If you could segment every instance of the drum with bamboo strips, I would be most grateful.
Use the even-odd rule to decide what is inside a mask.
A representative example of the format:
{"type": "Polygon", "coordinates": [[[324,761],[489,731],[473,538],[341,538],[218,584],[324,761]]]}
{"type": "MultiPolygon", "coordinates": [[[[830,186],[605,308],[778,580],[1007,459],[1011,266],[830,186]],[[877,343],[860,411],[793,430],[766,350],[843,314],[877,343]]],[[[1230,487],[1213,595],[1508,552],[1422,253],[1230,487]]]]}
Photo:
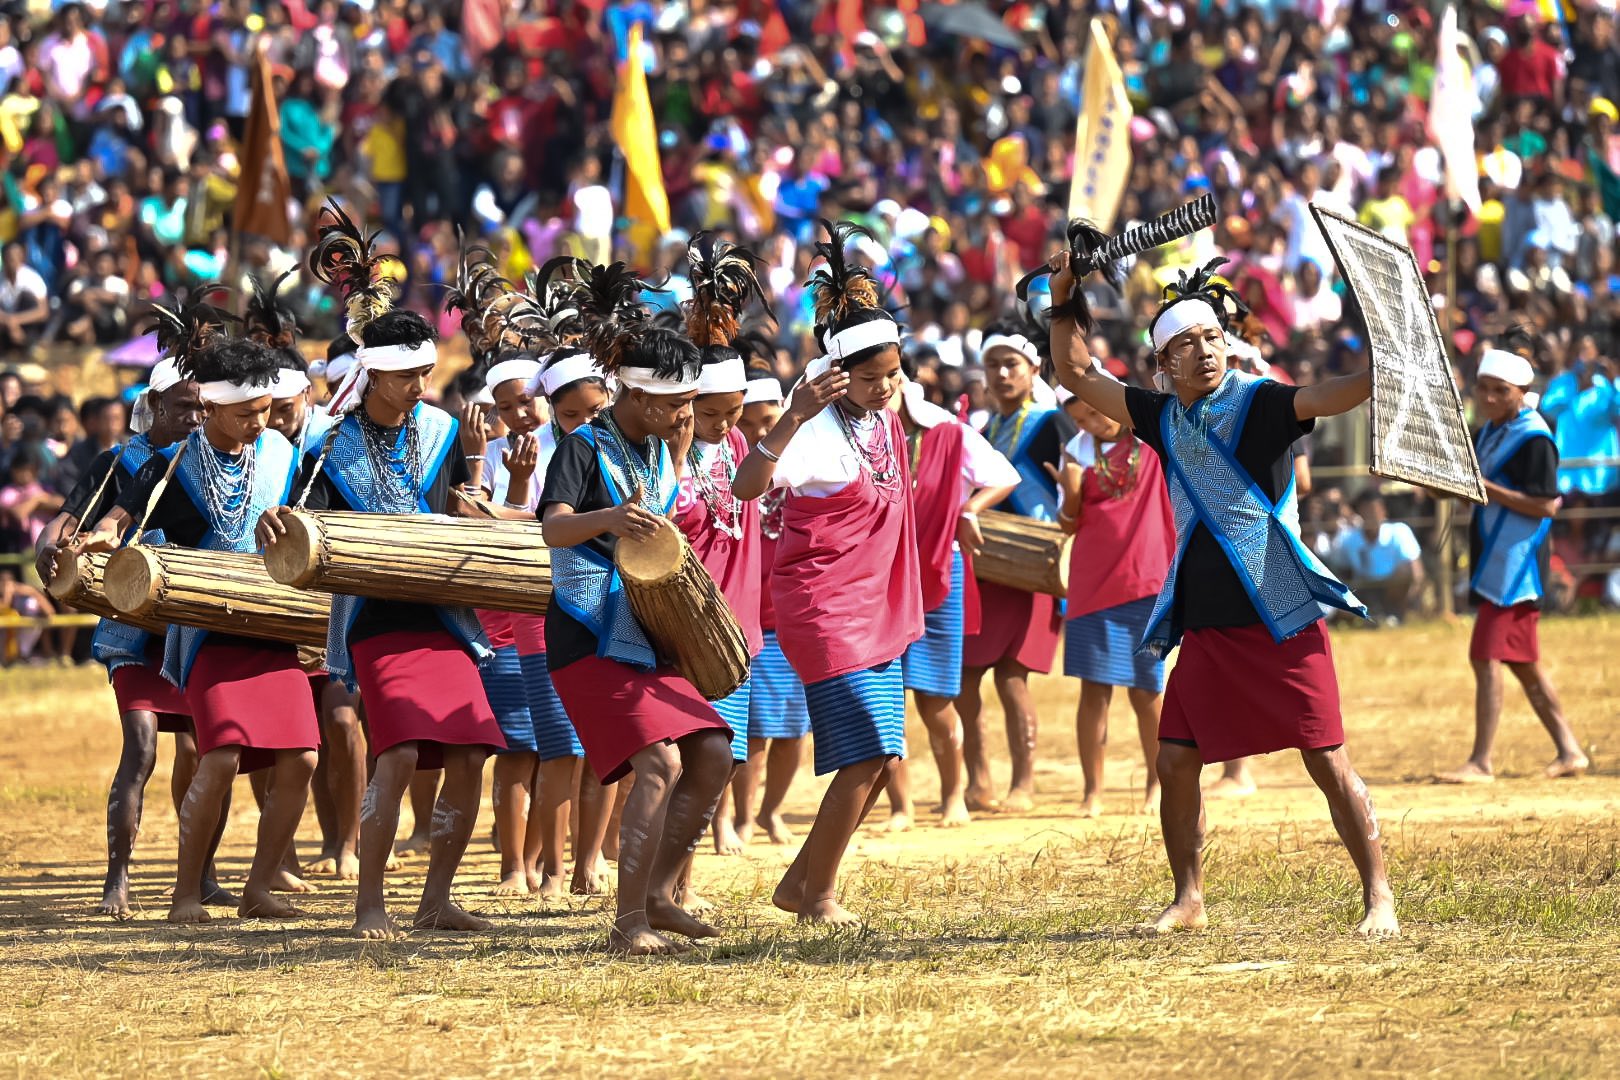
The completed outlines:
{"type": "Polygon", "coordinates": [[[135,545],[115,551],[107,562],[104,577],[106,595],[118,612],[206,630],[323,649],[325,645],[331,596],[287,587],[270,579],[259,556],[180,547],[135,545]]]}
{"type": "Polygon", "coordinates": [[[138,627],[151,633],[164,633],[167,623],[154,619],[141,617],[120,612],[105,594],[104,581],[105,568],[111,554],[107,552],[71,552],[63,550],[57,554],[53,573],[47,587],[53,598],[66,606],[138,627]]]}
{"type": "Polygon", "coordinates": [[[979,580],[1031,593],[1044,593],[1060,598],[1067,597],[1069,554],[1072,537],[1057,524],[997,511],[983,511],[977,516],[985,544],[973,560],[973,572],[979,580]]]}
{"type": "Polygon", "coordinates": [[[721,700],[740,688],[749,676],[750,660],[743,631],[721,592],[680,531],[667,520],[662,520],[658,530],[649,540],[618,539],[615,558],[632,611],[661,657],[671,663],[708,701],[721,700]]]}
{"type": "Polygon", "coordinates": [[[266,548],[263,562],[272,579],[290,587],[378,599],[440,605],[450,604],[499,611],[544,615],[551,596],[550,560],[539,522],[418,514],[392,515],[331,511],[289,511],[282,518],[287,532],[266,548]]]}

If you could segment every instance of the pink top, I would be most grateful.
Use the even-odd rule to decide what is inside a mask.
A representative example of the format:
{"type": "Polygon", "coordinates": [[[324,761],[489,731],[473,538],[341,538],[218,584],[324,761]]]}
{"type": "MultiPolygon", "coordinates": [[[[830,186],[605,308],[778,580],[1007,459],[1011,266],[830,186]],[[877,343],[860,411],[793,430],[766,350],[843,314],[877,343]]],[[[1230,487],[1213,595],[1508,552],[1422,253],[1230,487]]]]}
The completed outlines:
{"type": "Polygon", "coordinates": [[[1159,458],[1130,434],[1098,451],[1114,481],[1105,484],[1093,462],[1084,468],[1077,530],[1071,552],[1066,617],[1071,619],[1160,593],[1176,549],[1173,514],[1159,458]],[[1132,456],[1136,458],[1134,481],[1129,480],[1132,456]],[[1124,489],[1118,497],[1110,492],[1124,489]]]}
{"type": "Polygon", "coordinates": [[[734,428],[727,434],[725,443],[699,448],[697,468],[703,470],[701,477],[689,472],[682,476],[674,518],[735,614],[747,640],[750,657],[758,655],[762,648],[761,607],[761,540],[758,501],[740,502],[730,494],[737,466],[750,451],[742,433],[734,428]],[[722,444],[731,456],[728,465],[722,444]]]}
{"type": "Polygon", "coordinates": [[[54,512],[46,513],[37,510],[26,518],[17,513],[15,509],[23,500],[35,498],[46,493],[46,489],[36,480],[25,485],[0,487],[0,510],[5,512],[5,517],[11,519],[27,537],[30,545],[34,544],[50,519],[55,516],[54,512]]]}

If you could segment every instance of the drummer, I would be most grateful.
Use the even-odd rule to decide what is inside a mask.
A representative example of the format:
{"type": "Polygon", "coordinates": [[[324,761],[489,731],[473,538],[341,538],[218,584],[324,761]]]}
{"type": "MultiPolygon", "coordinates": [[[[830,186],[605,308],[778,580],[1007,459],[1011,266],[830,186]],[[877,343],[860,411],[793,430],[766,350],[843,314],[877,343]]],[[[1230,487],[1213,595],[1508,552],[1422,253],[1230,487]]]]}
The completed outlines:
{"type": "MultiPolygon", "coordinates": [[[[1037,712],[1028,685],[1029,673],[1051,671],[1062,626],[1062,615],[1055,597],[980,581],[980,630],[964,639],[962,693],[957,703],[964,729],[964,751],[968,781],[966,797],[968,809],[1024,811],[1033,807],[1037,712]],[[993,798],[991,775],[983,739],[981,685],[985,673],[991,670],[1005,718],[1012,772],[1008,797],[1002,802],[993,798]]],[[[993,447],[1010,460],[1022,478],[1015,492],[994,509],[1049,523],[1056,520],[1058,490],[1050,470],[1060,466],[1062,449],[1077,432],[1074,423],[1057,405],[1051,390],[1037,375],[1043,355],[1025,326],[1005,323],[990,326],[981,346],[992,412],[983,432],[993,447]]]]}
{"type": "MultiPolygon", "coordinates": [[[[912,357],[905,357],[906,379],[897,403],[912,465],[926,632],[903,656],[903,679],[926,726],[941,785],[940,826],[958,826],[970,820],[963,788],[962,727],[954,702],[961,690],[963,634],[979,630],[978,588],[971,587],[966,565],[983,544],[977,512],[1008,499],[1022,480],[1015,468],[976,431],[926,399],[912,357]]],[[[905,760],[895,760],[890,773],[891,829],[907,825],[913,813],[905,760]]]]}
{"type": "Polygon", "coordinates": [[[1204,811],[1199,781],[1202,764],[1289,748],[1299,749],[1307,771],[1326,797],[1333,821],[1362,879],[1365,914],[1355,932],[1379,938],[1398,933],[1393,897],[1384,868],[1379,826],[1367,788],[1350,763],[1344,744],[1338,685],[1322,611],[1326,607],[1366,614],[1352,592],[1330,574],[1300,541],[1292,492],[1292,446],[1321,417],[1349,412],[1371,395],[1367,371],[1296,388],[1227,369],[1225,327],[1234,297],[1210,276],[1217,262],[1182,279],[1148,328],[1166,393],[1126,387],[1107,376],[1087,352],[1085,334],[1089,317],[1064,253],[1052,259],[1053,355],[1061,381],[1088,405],[1133,431],[1164,463],[1177,529],[1177,552],[1149,623],[1144,645],[1162,656],[1179,643],[1182,648],[1169,682],[1160,726],[1157,768],[1162,788],[1161,820],[1176,890],[1173,901],[1147,929],[1154,933],[1205,926],[1202,855],[1204,811]]]}
{"type": "MultiPolygon", "coordinates": [[[[214,846],[234,778],[240,772],[271,769],[254,857],[238,910],[241,917],[294,918],[303,913],[271,893],[301,816],[317,757],[318,722],[294,646],[243,635],[215,634],[192,627],[170,626],[163,676],[183,691],[195,724],[200,761],[180,813],[179,869],[168,919],[176,923],[209,921],[197,884],[214,846]]],[[[98,526],[89,548],[111,549],[131,525],[162,533],[167,543],[217,552],[257,552],[254,524],[262,510],[285,501],[296,473],[296,458],[292,444],[267,427],[278,363],[272,351],[252,342],[226,340],[181,357],[181,373],[197,382],[206,417],[203,426],[182,442],[151,457],[98,526]],[[156,493],[150,517],[141,518],[156,493]]]]}
{"type": "Polygon", "coordinates": [[[665,442],[691,423],[691,404],[698,392],[701,356],[697,347],[673,330],[650,325],[637,301],[641,285],[619,265],[598,269],[583,317],[592,356],[622,386],[612,406],[562,440],[548,466],[539,505],[553,573],[553,604],[546,621],[547,656],[554,685],[575,726],[592,770],[604,784],[634,772],[635,781],[624,808],[619,847],[617,911],[608,942],[610,950],[631,955],[665,954],[690,948],[670,935],[701,939],[718,932],[680,907],[673,896],[690,853],[707,828],[731,769],[730,730],[687,680],[659,664],[653,648],[629,608],[613,561],[618,540],[654,536],[675,504],[678,484],[665,442]]]}
{"type": "Polygon", "coordinates": [[[839,222],[815,253],[827,261],[811,278],[818,334],[828,354],[810,364],[780,420],[755,446],[738,471],[733,493],[743,500],[758,498],[773,486],[787,489],[781,538],[771,580],[780,647],[806,687],[818,774],[835,773],[805,844],[775,891],[773,903],[804,921],[841,925],[860,921],[835,898],[838,870],[853,834],[878,800],[890,760],[905,756],[902,654],[925,630],[910,475],[903,428],[887,406],[902,381],[898,324],[880,305],[879,287],[868,271],[845,261],[844,247],[855,227],[839,222]]]}

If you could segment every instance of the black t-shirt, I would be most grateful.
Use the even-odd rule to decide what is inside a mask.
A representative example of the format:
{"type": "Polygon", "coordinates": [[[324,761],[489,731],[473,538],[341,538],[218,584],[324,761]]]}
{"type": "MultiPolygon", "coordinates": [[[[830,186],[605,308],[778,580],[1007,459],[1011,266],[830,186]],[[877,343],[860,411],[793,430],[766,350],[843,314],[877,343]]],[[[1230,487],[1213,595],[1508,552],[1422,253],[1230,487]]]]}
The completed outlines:
{"type": "MultiPolygon", "coordinates": [[[[1055,467],[1060,466],[1063,449],[1077,435],[1078,427],[1064,409],[1058,408],[1044,417],[1039,428],[1028,440],[1028,456],[1038,465],[1049,463],[1055,467]]],[[[1005,500],[991,509],[1011,511],[1009,500],[1005,500]]],[[[989,438],[987,425],[984,435],[989,438]]]]}
{"type": "MultiPolygon", "coordinates": [[[[348,634],[349,645],[386,633],[401,632],[427,632],[444,628],[444,624],[432,606],[406,602],[368,598],[362,606],[348,634]]],[[[431,513],[446,513],[451,490],[469,483],[471,474],[464,456],[457,445],[451,447],[449,458],[424,494],[431,513]]],[[[311,510],[359,511],[364,509],[352,506],[331,481],[327,469],[323,468],[310,487],[305,508],[311,510]]],[[[293,487],[295,496],[303,491],[319,453],[308,453],[304,457],[298,478],[293,487]]],[[[383,429],[390,442],[397,440],[399,428],[383,429]]]]}
{"type": "MultiPolygon", "coordinates": [[[[1178,573],[1175,599],[1184,629],[1254,625],[1262,621],[1233,566],[1210,531],[1199,522],[1190,539],[1178,573]]],[[[1237,444],[1237,461],[1269,500],[1277,500],[1293,477],[1292,445],[1314,428],[1314,420],[1299,421],[1294,414],[1294,396],[1298,388],[1267,380],[1258,385],[1237,444]]],[[[1136,436],[1165,459],[1160,423],[1163,410],[1172,399],[1172,395],[1127,386],[1126,399],[1136,436]]]]}
{"type": "MultiPolygon", "coordinates": [[[[1537,437],[1526,441],[1504,465],[1498,483],[1510,489],[1535,498],[1553,498],[1559,494],[1557,481],[1558,455],[1552,439],[1537,437]]],[[[1473,513],[1470,524],[1470,567],[1478,567],[1483,553],[1482,525],[1485,507],[1477,507],[1473,513]]],[[[1537,553],[1538,573],[1543,584],[1549,579],[1550,535],[1541,542],[1537,553]]],[[[1484,598],[1471,590],[1470,602],[1476,606],[1484,602],[1484,598]]],[[[1532,602],[1539,609],[1541,602],[1537,600],[1532,602]]]]}
{"type": "Polygon", "coordinates": [[[106,450],[97,455],[88,467],[84,469],[64,501],[61,511],[80,522],[86,531],[92,529],[116,503],[119,495],[132,479],[122,463],[113,466],[118,450],[106,450]],[[110,468],[114,473],[99,497],[91,502],[110,468]]]}

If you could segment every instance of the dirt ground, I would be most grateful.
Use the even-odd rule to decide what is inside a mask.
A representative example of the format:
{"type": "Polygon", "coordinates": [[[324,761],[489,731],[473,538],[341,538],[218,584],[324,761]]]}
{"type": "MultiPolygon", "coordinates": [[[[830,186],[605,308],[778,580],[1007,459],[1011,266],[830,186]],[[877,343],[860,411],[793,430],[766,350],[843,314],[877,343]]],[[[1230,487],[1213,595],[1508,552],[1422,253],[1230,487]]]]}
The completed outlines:
{"type": "MultiPolygon", "coordinates": [[[[696,883],[721,906],[721,944],[680,959],[619,961],[602,950],[610,910],[599,899],[552,907],[491,897],[497,861],[487,842],[488,803],[457,897],[498,924],[490,934],[417,933],[399,944],[363,944],[347,936],[353,889],[328,878],[306,903],[312,917],[289,924],[221,918],[204,928],[172,928],[163,921],[176,836],[164,743],[137,855],[137,917],[121,924],[92,914],[104,868],[105,791],[119,751],[112,699],[99,669],[0,672],[0,1048],[18,1075],[810,1076],[815,1075],[1164,1075],[1611,1076],[1620,1042],[1620,766],[1620,617],[1553,620],[1543,626],[1543,652],[1595,771],[1578,782],[1539,778],[1552,747],[1512,685],[1491,788],[1436,787],[1428,778],[1466,755],[1472,705],[1466,623],[1336,634],[1350,750],[1376,796],[1405,932],[1398,941],[1368,944],[1349,935],[1359,907],[1354,874],[1296,757],[1279,754],[1260,763],[1258,796],[1210,805],[1208,932],[1148,941],[1130,931],[1169,897],[1157,822],[1132,812],[1142,771],[1125,701],[1115,701],[1108,814],[1080,821],[1072,720],[1076,682],[1042,679],[1041,791],[1035,812],[941,831],[923,814],[909,833],[885,832],[882,812],[860,833],[845,872],[845,901],[868,921],[860,932],[800,927],[768,905],[769,891],[793,851],[757,840],[743,857],[700,856],[696,883]]],[[[240,783],[221,868],[233,883],[245,873],[256,815],[240,783]]],[[[802,773],[789,806],[796,831],[807,828],[821,785],[802,773]]],[[[421,886],[422,860],[390,878],[391,902],[403,909],[421,886]]],[[[914,780],[923,808],[935,789],[920,728],[914,780]]],[[[301,845],[314,848],[313,815],[307,816],[301,845]]]]}

